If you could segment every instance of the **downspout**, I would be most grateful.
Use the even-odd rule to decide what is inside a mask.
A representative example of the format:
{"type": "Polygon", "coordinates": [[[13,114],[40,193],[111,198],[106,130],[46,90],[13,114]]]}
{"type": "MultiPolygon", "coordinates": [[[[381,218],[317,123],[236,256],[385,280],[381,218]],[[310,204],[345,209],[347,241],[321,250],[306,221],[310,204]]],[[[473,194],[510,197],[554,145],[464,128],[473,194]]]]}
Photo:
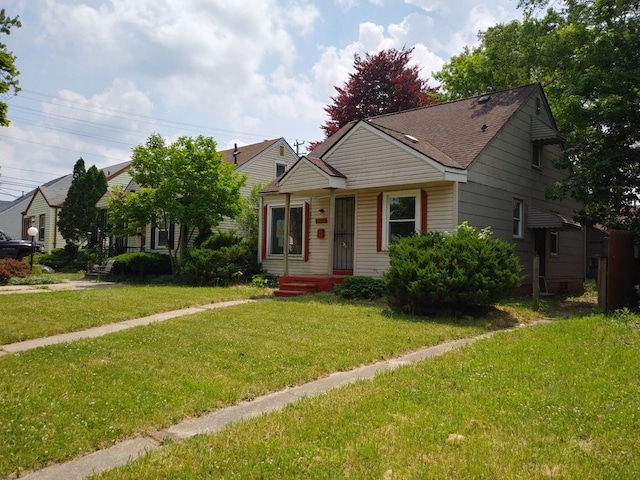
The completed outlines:
{"type": "Polygon", "coordinates": [[[329,210],[328,235],[329,239],[328,244],[328,256],[327,274],[332,277],[333,273],[334,260],[335,226],[335,197],[336,191],[333,187],[330,191],[329,210]]]}
{"type": "Polygon", "coordinates": [[[283,249],[284,267],[284,271],[283,274],[284,276],[288,275],[289,259],[289,246],[290,224],[290,193],[286,193],[285,196],[286,200],[285,207],[284,236],[283,249]]]}

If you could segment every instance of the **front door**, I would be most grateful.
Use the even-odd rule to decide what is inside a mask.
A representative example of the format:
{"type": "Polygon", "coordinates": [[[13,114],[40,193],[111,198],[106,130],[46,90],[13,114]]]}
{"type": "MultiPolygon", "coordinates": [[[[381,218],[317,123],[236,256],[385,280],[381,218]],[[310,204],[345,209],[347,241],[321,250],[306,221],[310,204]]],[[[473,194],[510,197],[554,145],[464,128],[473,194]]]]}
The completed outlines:
{"type": "Polygon", "coordinates": [[[355,197],[344,197],[335,199],[334,249],[334,262],[333,266],[334,274],[353,274],[354,248],[355,212],[355,197]]]}

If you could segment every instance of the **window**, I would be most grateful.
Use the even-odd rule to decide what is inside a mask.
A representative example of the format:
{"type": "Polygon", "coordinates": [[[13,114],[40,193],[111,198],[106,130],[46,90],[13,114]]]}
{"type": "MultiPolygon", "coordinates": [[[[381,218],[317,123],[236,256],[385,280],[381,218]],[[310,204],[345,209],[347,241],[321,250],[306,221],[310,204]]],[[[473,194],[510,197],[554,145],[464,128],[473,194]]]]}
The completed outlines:
{"type": "Polygon", "coordinates": [[[550,231],[549,234],[549,254],[553,256],[557,256],[559,253],[559,232],[557,231],[550,231]]]}
{"type": "Polygon", "coordinates": [[[523,238],[523,204],[522,200],[514,199],[512,203],[513,207],[513,238],[523,238]]]}
{"type": "Polygon", "coordinates": [[[38,231],[39,229],[38,240],[40,241],[44,241],[45,239],[45,214],[40,214],[39,217],[39,224],[38,231]]]}
{"type": "Polygon", "coordinates": [[[543,147],[542,143],[539,141],[533,141],[532,146],[532,158],[531,162],[532,166],[536,168],[540,168],[541,164],[543,147]]]}
{"type": "Polygon", "coordinates": [[[404,192],[389,192],[384,195],[383,248],[386,248],[391,243],[401,237],[411,236],[420,230],[420,195],[419,191],[406,191],[404,192]]]}
{"type": "MultiPolygon", "coordinates": [[[[271,206],[269,214],[268,253],[271,255],[283,255],[285,242],[285,206],[271,206]]],[[[300,205],[290,207],[289,236],[288,242],[289,254],[299,256],[303,254],[304,236],[304,208],[300,205]]]]}
{"type": "Polygon", "coordinates": [[[169,229],[166,220],[160,220],[155,230],[155,248],[168,248],[169,233],[169,229]]]}
{"type": "Polygon", "coordinates": [[[283,174],[287,169],[287,165],[283,163],[279,162],[276,162],[275,167],[275,176],[276,178],[283,174]]]}
{"type": "Polygon", "coordinates": [[[285,146],[281,145],[279,147],[279,156],[284,156],[284,147],[285,146]]]}

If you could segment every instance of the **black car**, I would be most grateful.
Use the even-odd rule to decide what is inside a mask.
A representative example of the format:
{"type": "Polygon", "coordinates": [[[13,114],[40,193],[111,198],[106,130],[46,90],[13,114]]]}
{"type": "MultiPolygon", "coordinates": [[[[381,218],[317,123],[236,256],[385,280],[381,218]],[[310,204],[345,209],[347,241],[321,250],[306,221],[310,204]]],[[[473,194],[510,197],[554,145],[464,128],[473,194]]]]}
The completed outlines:
{"type": "Polygon", "coordinates": [[[0,230],[0,258],[10,258],[21,259],[28,256],[33,252],[41,252],[45,249],[42,244],[26,240],[12,239],[0,230]]]}

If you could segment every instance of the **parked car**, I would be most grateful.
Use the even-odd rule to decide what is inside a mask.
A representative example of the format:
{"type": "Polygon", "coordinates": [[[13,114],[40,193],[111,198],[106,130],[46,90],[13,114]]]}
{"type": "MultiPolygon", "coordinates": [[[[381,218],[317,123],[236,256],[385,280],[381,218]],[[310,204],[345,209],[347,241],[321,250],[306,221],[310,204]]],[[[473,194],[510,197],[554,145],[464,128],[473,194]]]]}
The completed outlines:
{"type": "Polygon", "coordinates": [[[10,258],[21,259],[28,256],[33,252],[43,252],[44,248],[44,245],[36,242],[32,242],[28,240],[13,239],[0,230],[0,258],[10,258]]]}

